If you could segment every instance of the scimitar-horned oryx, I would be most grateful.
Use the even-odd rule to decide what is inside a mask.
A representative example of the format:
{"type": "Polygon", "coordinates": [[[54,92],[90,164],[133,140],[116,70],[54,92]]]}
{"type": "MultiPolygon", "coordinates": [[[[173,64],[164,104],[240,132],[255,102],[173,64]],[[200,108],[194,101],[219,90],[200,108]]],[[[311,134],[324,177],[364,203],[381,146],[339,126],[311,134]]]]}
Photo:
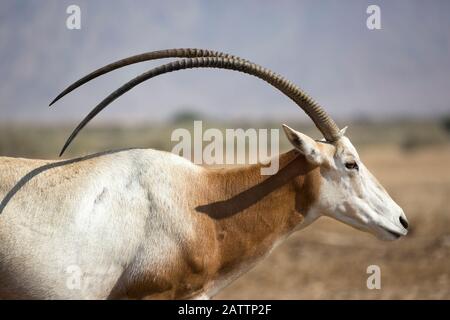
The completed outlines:
{"type": "Polygon", "coordinates": [[[86,82],[110,71],[137,62],[161,58],[175,57],[180,59],[155,68],[135,78],[108,96],[78,126],[65,145],[63,151],[83,127],[111,102],[137,85],[153,77],[174,71],[195,68],[214,68],[234,70],[258,77],[284,93],[306,112],[325,138],[317,141],[284,125],[283,129],[294,149],[276,157],[281,169],[275,175],[265,176],[260,174],[261,164],[218,169],[196,165],[181,157],[167,152],[137,149],[106,152],[72,160],[54,161],[0,157],[0,298],[76,298],[99,299],[112,298],[209,298],[263,258],[279,243],[294,231],[304,228],[321,216],[329,216],[383,239],[392,240],[407,234],[408,222],[402,210],[364,165],[350,141],[321,107],[293,83],[265,68],[234,56],[209,50],[187,49],[174,49],[148,53],[124,59],[97,70],[67,88],[55,101],[86,82]]]}

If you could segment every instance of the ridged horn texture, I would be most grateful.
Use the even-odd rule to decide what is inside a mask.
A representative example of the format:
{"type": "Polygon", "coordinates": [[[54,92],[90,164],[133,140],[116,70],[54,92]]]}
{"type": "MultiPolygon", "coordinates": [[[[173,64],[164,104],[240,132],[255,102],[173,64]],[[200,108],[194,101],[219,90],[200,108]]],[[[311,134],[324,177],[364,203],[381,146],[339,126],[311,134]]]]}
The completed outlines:
{"type": "Polygon", "coordinates": [[[176,49],[171,49],[149,52],[133,56],[113,62],[90,73],[72,84],[62,91],[49,105],[51,106],[60,99],[69,93],[86,83],[102,75],[125,66],[146,61],[168,58],[184,58],[207,57],[221,57],[242,60],[242,59],[233,55],[217,51],[203,49],[189,48],[180,48],[176,49]]]}
{"type": "MultiPolygon", "coordinates": [[[[336,124],[318,103],[311,98],[292,82],[269,70],[253,63],[236,57],[231,58],[229,57],[213,56],[215,57],[206,57],[182,59],[162,65],[140,75],[128,82],[112,93],[96,106],[83,120],[72,133],[66,142],[60,154],[60,157],[80,131],[100,112],[113,101],[134,87],[143,82],[156,76],[175,71],[180,70],[196,68],[216,68],[232,70],[241,72],[255,76],[267,82],[285,94],[304,110],[324,136],[327,141],[332,142],[340,138],[339,128],[336,124]]],[[[81,79],[67,89],[73,87],[69,92],[87,81],[82,82],[81,79]]],[[[104,67],[102,72],[90,77],[94,78],[107,72],[104,67]]],[[[92,73],[82,79],[88,78],[92,73]]]]}

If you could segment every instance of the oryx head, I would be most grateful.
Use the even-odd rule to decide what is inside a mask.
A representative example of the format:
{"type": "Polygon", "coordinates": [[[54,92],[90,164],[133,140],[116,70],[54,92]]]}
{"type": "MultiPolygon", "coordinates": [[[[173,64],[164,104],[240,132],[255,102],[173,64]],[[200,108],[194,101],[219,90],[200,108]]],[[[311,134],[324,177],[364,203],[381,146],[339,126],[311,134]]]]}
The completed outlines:
{"type": "Polygon", "coordinates": [[[51,104],[68,93],[87,82],[103,74],[124,66],[143,61],[172,57],[177,58],[185,58],[154,68],[133,79],[112,93],[93,109],[78,126],[70,136],[63,148],[62,153],[85,125],[114,100],[137,85],[151,78],[173,71],[196,68],[217,68],[238,71],[255,76],[267,82],[281,91],[285,94],[304,110],[324,136],[324,140],[317,141],[284,125],[287,136],[292,144],[313,166],[320,167],[320,194],[316,204],[317,213],[330,216],[359,229],[370,232],[383,239],[395,239],[407,233],[408,223],[402,210],[393,200],[364,165],[354,147],[348,138],[344,136],[345,130],[340,130],[336,124],[318,103],[312,99],[293,83],[267,69],[248,61],[235,56],[215,51],[199,49],[170,49],[141,54],[114,62],[89,74],[68,87],[51,104]]]}
{"type": "Polygon", "coordinates": [[[284,125],[283,127],[290,142],[312,165],[320,167],[320,191],[314,208],[316,217],[324,215],[334,218],[363,231],[367,231],[384,240],[393,240],[407,234],[408,223],[404,212],[394,201],[362,162],[356,150],[348,138],[344,136],[346,128],[339,132],[337,139],[330,141],[323,140],[317,141],[284,125]]]}

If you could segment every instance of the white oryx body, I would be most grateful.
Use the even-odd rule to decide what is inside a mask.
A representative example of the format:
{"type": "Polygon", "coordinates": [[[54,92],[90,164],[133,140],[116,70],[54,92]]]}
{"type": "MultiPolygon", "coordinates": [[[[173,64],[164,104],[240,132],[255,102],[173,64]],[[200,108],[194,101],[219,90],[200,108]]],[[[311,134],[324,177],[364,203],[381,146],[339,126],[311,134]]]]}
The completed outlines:
{"type": "Polygon", "coordinates": [[[0,298],[85,298],[100,299],[109,297],[113,289],[119,285],[121,276],[130,276],[142,267],[162,270],[180,254],[177,241],[192,238],[195,233],[195,224],[180,207],[177,186],[182,188],[183,176],[201,172],[201,168],[184,159],[168,153],[151,150],[131,150],[107,154],[58,166],[58,162],[5,158],[0,158],[0,199],[4,199],[10,190],[25,176],[34,170],[50,165],[45,170],[34,175],[11,197],[0,216],[0,298]]]}
{"type": "Polygon", "coordinates": [[[279,243],[294,231],[305,227],[322,215],[329,216],[386,240],[394,240],[407,233],[408,223],[403,212],[365,167],[350,141],[321,107],[291,82],[251,62],[222,53],[196,49],[175,49],[147,53],[113,63],[90,74],[66,89],[56,100],[91,79],[122,66],[142,61],[170,57],[188,57],[151,70],[134,79],[106,98],[80,124],[64,146],[63,151],[86,124],[111,102],[141,82],[164,73],[190,68],[212,67],[234,70],[257,76],[279,89],[305,110],[326,138],[319,142],[286,126],[284,130],[294,149],[276,157],[280,170],[272,176],[261,176],[261,164],[219,169],[201,167],[173,154],[152,150],[126,150],[93,155],[74,160],[52,161],[0,158],[0,298],[76,299],[157,298],[209,298],[264,257],[279,243]]]}

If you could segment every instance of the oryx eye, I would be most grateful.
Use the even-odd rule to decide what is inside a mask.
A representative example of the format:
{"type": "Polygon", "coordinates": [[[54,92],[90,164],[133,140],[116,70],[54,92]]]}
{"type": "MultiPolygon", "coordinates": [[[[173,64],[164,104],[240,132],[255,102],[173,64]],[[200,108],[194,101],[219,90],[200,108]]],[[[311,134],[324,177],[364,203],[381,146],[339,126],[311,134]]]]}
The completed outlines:
{"type": "Polygon", "coordinates": [[[350,170],[359,170],[359,166],[358,165],[355,161],[345,162],[345,167],[350,170]]]}

